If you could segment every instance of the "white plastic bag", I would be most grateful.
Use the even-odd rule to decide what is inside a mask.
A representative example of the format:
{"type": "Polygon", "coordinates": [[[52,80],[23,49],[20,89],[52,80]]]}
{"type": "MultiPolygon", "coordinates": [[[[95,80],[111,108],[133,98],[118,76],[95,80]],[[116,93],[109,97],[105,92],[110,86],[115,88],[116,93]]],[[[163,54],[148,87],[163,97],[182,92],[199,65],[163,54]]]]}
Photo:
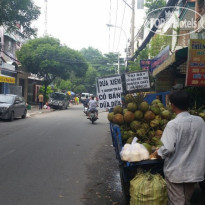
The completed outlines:
{"type": "Polygon", "coordinates": [[[135,137],[132,142],[131,144],[125,144],[122,149],[120,153],[121,158],[123,161],[134,162],[140,161],[143,160],[149,159],[149,153],[145,147],[141,144],[137,143],[137,138],[135,137]]]}

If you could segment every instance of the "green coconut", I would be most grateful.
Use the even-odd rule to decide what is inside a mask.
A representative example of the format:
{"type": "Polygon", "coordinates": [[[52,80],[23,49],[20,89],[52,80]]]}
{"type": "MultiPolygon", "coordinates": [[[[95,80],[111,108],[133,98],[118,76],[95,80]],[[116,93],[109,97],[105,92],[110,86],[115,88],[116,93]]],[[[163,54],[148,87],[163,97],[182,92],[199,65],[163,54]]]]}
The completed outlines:
{"type": "Polygon", "coordinates": [[[162,126],[167,124],[168,122],[168,120],[166,119],[161,119],[160,122],[161,127],[162,126]]]}
{"type": "Polygon", "coordinates": [[[157,103],[157,105],[161,108],[165,107],[164,106],[163,103],[159,102],[161,103],[157,103]]]}
{"type": "Polygon", "coordinates": [[[110,121],[112,121],[114,114],[114,112],[110,112],[107,116],[107,119],[110,121]]]}
{"type": "Polygon", "coordinates": [[[125,97],[125,101],[127,104],[131,102],[134,102],[134,98],[131,94],[127,94],[125,97]]]}
{"type": "Polygon", "coordinates": [[[125,141],[129,138],[128,131],[124,131],[122,135],[122,140],[125,141]]]}
{"type": "Polygon", "coordinates": [[[137,131],[137,128],[138,130],[141,126],[141,122],[135,120],[130,123],[130,127],[133,131],[137,131]]]}
{"type": "Polygon", "coordinates": [[[115,106],[113,111],[115,115],[116,114],[118,113],[121,114],[123,113],[123,108],[119,105],[118,105],[116,106],[115,106]]]}
{"type": "Polygon", "coordinates": [[[115,114],[112,119],[112,121],[116,124],[120,125],[124,123],[124,119],[123,115],[118,113],[119,114],[115,114]]]}
{"type": "Polygon", "coordinates": [[[137,136],[142,137],[146,136],[146,130],[142,128],[141,128],[139,129],[138,129],[136,133],[137,133],[137,136]]]}
{"type": "Polygon", "coordinates": [[[135,112],[137,109],[137,104],[132,102],[130,103],[128,103],[127,108],[128,111],[135,112]]]}
{"type": "Polygon", "coordinates": [[[150,124],[151,127],[154,128],[158,127],[160,123],[160,121],[156,119],[155,119],[151,121],[150,124]]]}
{"type": "Polygon", "coordinates": [[[139,108],[142,112],[145,112],[149,110],[149,105],[146,101],[142,101],[144,102],[140,103],[139,108]]]}
{"type": "Polygon", "coordinates": [[[162,118],[170,120],[171,118],[171,112],[167,110],[165,110],[162,112],[161,113],[162,118]]]}
{"type": "Polygon", "coordinates": [[[127,144],[131,144],[133,140],[134,137],[129,137],[126,142],[127,144]]]}
{"type": "Polygon", "coordinates": [[[148,137],[151,138],[155,136],[155,131],[154,130],[150,130],[148,133],[148,137]]]}
{"type": "Polygon", "coordinates": [[[126,111],[127,113],[128,109],[124,108],[126,109],[123,109],[123,113],[124,115],[126,111]]]}
{"type": "Polygon", "coordinates": [[[128,134],[129,139],[131,136],[132,138],[136,135],[135,132],[134,132],[131,130],[130,130],[127,132],[128,134]]]}
{"type": "Polygon", "coordinates": [[[163,144],[159,138],[155,137],[153,137],[151,141],[153,142],[155,146],[159,147],[163,145],[163,144]]]}
{"type": "Polygon", "coordinates": [[[146,143],[142,143],[142,144],[148,151],[150,155],[152,151],[152,146],[150,144],[146,143]]]}
{"type": "Polygon", "coordinates": [[[150,106],[150,110],[157,115],[160,114],[161,111],[159,106],[156,104],[154,104],[150,106]]]}
{"type": "Polygon", "coordinates": [[[132,122],[135,118],[135,117],[134,113],[133,113],[129,111],[127,111],[124,115],[124,121],[128,123],[132,122]]]}
{"type": "Polygon", "coordinates": [[[136,110],[134,114],[135,114],[135,119],[139,120],[143,118],[143,112],[140,110],[136,110]]]}
{"type": "Polygon", "coordinates": [[[152,104],[157,104],[162,102],[158,99],[154,99],[156,100],[153,100],[151,104],[154,105],[152,104]]]}
{"type": "Polygon", "coordinates": [[[148,110],[150,111],[146,111],[144,115],[144,119],[147,121],[151,121],[151,120],[155,119],[155,115],[152,111],[148,110]]]}
{"type": "Polygon", "coordinates": [[[141,124],[141,128],[146,129],[144,130],[148,130],[150,127],[148,126],[150,125],[144,122],[141,124]]]}

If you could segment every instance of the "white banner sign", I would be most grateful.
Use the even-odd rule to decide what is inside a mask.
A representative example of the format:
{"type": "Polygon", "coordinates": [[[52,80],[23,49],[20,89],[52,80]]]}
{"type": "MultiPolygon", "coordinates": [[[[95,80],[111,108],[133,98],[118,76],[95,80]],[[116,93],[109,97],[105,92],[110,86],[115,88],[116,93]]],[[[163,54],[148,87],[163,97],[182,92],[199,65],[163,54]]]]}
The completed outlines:
{"type": "Polygon", "coordinates": [[[137,72],[129,73],[125,74],[126,86],[126,90],[129,91],[141,89],[146,89],[150,88],[150,84],[148,71],[141,71],[137,72]]]}
{"type": "Polygon", "coordinates": [[[99,102],[99,108],[109,108],[117,106],[115,105],[119,105],[122,103],[121,100],[121,93],[123,92],[121,76],[111,76],[113,77],[101,78],[97,79],[97,91],[99,102]]]}

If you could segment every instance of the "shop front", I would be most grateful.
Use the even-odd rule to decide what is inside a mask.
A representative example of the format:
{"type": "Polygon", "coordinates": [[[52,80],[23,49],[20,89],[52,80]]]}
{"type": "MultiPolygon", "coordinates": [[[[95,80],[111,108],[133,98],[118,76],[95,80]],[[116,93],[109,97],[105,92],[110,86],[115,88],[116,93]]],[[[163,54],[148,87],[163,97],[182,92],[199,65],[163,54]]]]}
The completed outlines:
{"type": "Polygon", "coordinates": [[[177,88],[182,88],[185,86],[186,74],[187,63],[188,53],[188,47],[186,47],[178,50],[171,55],[159,66],[155,69],[154,69],[152,74],[155,79],[155,91],[158,92],[162,92],[170,90],[177,88]]]}
{"type": "Polygon", "coordinates": [[[10,92],[10,87],[14,86],[16,83],[16,74],[17,72],[15,70],[15,66],[4,62],[1,59],[0,64],[0,93],[3,94],[9,94],[10,92]]]}

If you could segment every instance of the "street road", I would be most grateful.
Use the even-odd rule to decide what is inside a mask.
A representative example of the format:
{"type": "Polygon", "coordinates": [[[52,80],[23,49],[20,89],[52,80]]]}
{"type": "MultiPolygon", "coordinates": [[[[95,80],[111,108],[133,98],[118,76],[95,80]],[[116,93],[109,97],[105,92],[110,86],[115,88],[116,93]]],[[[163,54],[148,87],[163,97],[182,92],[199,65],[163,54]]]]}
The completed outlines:
{"type": "MultiPolygon", "coordinates": [[[[12,122],[6,121],[0,121],[0,205],[96,205],[122,205],[122,195],[120,183],[118,164],[115,155],[111,140],[107,118],[107,112],[100,112],[98,121],[93,125],[85,116],[82,105],[74,105],[65,110],[45,113],[34,115],[24,120],[18,119],[12,122]]],[[[191,205],[200,205],[205,204],[205,198],[200,189],[196,189],[192,201],[191,205]]]]}
{"type": "MultiPolygon", "coordinates": [[[[33,116],[24,120],[18,119],[12,122],[6,121],[0,121],[0,205],[77,205],[85,203],[92,199],[87,195],[96,195],[93,197],[100,197],[100,193],[95,190],[95,186],[100,186],[101,182],[97,182],[98,178],[93,184],[88,182],[99,174],[102,167],[91,167],[97,158],[103,162],[100,158],[106,157],[106,153],[99,158],[100,149],[108,147],[109,155],[113,157],[113,161],[115,161],[113,149],[111,146],[111,139],[108,131],[109,127],[107,119],[107,113],[103,112],[99,113],[99,119],[94,125],[89,121],[83,112],[82,105],[69,107],[68,110],[57,111],[33,116]]],[[[111,200],[109,195],[109,201],[111,200]]]]}

